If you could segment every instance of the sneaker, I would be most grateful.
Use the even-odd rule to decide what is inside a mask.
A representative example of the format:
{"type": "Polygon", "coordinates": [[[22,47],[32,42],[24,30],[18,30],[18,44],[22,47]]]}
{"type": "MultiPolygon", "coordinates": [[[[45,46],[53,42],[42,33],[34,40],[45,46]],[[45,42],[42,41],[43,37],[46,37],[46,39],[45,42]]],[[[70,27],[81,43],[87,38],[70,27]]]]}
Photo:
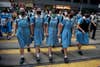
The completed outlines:
{"type": "Polygon", "coordinates": [[[27,51],[30,52],[31,51],[30,48],[27,48],[27,51]]]}
{"type": "Polygon", "coordinates": [[[38,63],[40,63],[40,57],[36,57],[37,64],[38,63]]]}
{"type": "Polygon", "coordinates": [[[0,60],[2,60],[2,57],[0,55],[0,60]]]}
{"type": "Polygon", "coordinates": [[[83,55],[83,52],[82,51],[78,51],[79,56],[80,55],[83,55]]]}
{"type": "Polygon", "coordinates": [[[53,63],[53,57],[49,57],[49,62],[52,63],[53,63]]]}
{"type": "Polygon", "coordinates": [[[69,63],[69,59],[68,58],[64,58],[64,63],[69,63]]]}
{"type": "Polygon", "coordinates": [[[10,40],[11,38],[11,36],[7,36],[7,40],[10,40]]]}
{"type": "Polygon", "coordinates": [[[20,64],[24,64],[25,60],[25,58],[21,58],[20,60],[20,64]]]}

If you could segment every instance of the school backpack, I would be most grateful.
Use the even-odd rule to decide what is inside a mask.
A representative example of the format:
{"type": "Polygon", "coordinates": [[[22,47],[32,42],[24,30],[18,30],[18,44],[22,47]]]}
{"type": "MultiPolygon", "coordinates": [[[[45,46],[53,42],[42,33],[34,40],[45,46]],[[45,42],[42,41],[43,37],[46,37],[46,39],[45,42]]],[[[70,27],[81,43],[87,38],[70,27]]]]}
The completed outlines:
{"type": "Polygon", "coordinates": [[[89,23],[87,23],[86,19],[83,19],[82,22],[83,23],[79,25],[85,32],[89,32],[89,28],[88,30],[89,26],[89,23]]]}

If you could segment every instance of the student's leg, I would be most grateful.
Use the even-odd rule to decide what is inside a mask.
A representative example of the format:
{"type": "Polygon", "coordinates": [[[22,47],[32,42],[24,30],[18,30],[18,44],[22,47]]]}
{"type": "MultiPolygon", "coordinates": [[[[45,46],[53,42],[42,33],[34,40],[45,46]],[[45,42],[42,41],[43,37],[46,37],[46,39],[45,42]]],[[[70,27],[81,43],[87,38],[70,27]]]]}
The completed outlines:
{"type": "Polygon", "coordinates": [[[41,47],[37,46],[35,48],[36,52],[35,50],[36,56],[36,61],[39,62],[40,62],[40,54],[39,50],[40,52],[40,48],[41,47]]]}
{"type": "Polygon", "coordinates": [[[31,50],[30,49],[30,45],[27,45],[27,51],[30,52],[31,50]]]}
{"type": "Polygon", "coordinates": [[[67,48],[63,48],[64,52],[64,62],[67,63],[69,62],[68,57],[67,48]]]}
{"type": "Polygon", "coordinates": [[[49,61],[51,63],[53,63],[53,59],[52,52],[52,47],[50,46],[49,45],[48,49],[49,61]]]}
{"type": "Polygon", "coordinates": [[[78,48],[78,52],[80,55],[84,55],[83,54],[81,50],[82,46],[80,43],[77,44],[78,48]]]}
{"type": "Polygon", "coordinates": [[[95,39],[96,27],[93,28],[92,39],[95,39]]]}
{"type": "Polygon", "coordinates": [[[0,37],[2,37],[3,36],[1,30],[0,31],[0,37]]]}
{"type": "Polygon", "coordinates": [[[20,48],[20,64],[23,64],[25,62],[24,53],[24,48],[20,48]]]}

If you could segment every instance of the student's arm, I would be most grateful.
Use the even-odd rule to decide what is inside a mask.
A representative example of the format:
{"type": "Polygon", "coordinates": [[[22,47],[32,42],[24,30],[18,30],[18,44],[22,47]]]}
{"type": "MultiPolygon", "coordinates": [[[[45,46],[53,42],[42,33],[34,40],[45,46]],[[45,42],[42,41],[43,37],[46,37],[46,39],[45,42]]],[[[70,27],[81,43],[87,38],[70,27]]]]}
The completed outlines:
{"type": "Polygon", "coordinates": [[[35,18],[30,18],[30,26],[31,36],[35,35],[34,34],[34,26],[35,20],[34,22],[35,18]]]}
{"type": "Polygon", "coordinates": [[[44,25],[44,30],[45,36],[48,36],[48,24],[49,20],[48,22],[49,17],[47,18],[45,18],[44,25]]]}
{"type": "Polygon", "coordinates": [[[15,36],[16,32],[18,26],[17,21],[14,21],[13,28],[13,32],[12,36],[15,36]]]}
{"type": "Polygon", "coordinates": [[[92,19],[91,22],[96,28],[96,25],[94,21],[92,19]]]}
{"type": "Polygon", "coordinates": [[[61,31],[62,33],[63,25],[64,21],[62,19],[62,23],[61,21],[58,25],[58,37],[60,37],[61,31]]]}
{"type": "Polygon", "coordinates": [[[44,30],[45,36],[48,36],[48,24],[44,24],[44,30]]]}

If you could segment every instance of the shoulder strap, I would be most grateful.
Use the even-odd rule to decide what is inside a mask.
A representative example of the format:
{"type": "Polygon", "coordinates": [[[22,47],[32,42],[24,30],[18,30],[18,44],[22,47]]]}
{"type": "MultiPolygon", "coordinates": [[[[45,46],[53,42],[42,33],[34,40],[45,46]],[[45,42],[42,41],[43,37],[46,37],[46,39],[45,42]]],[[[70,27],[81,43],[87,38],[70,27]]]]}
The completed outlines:
{"type": "Polygon", "coordinates": [[[50,23],[51,17],[49,16],[47,16],[48,20],[48,23],[50,23]]]}

